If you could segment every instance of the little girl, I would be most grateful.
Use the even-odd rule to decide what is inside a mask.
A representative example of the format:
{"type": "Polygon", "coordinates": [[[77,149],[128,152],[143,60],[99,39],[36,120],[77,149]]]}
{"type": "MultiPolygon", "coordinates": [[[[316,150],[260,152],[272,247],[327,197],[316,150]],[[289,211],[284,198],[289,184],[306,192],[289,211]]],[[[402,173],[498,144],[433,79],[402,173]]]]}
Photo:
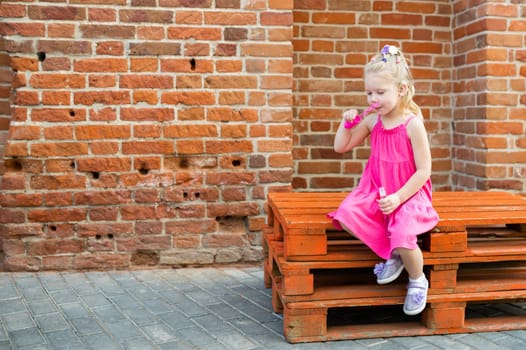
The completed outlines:
{"type": "Polygon", "coordinates": [[[409,276],[408,290],[403,309],[407,315],[420,314],[426,306],[428,282],[423,272],[423,255],[417,244],[417,235],[432,229],[438,223],[438,216],[432,205],[431,162],[430,149],[421,111],[413,100],[414,88],[410,71],[403,55],[397,47],[386,45],[365,67],[365,87],[370,107],[361,116],[353,109],[345,112],[334,141],[334,150],[339,153],[347,152],[359,145],[370,135],[370,156],[358,186],[346,197],[337,210],[328,214],[333,219],[335,226],[351,233],[367,245],[379,256],[388,261],[376,265],[374,270],[378,284],[390,283],[399,277],[405,266],[409,276]],[[368,115],[372,110],[377,112],[368,115]]]}

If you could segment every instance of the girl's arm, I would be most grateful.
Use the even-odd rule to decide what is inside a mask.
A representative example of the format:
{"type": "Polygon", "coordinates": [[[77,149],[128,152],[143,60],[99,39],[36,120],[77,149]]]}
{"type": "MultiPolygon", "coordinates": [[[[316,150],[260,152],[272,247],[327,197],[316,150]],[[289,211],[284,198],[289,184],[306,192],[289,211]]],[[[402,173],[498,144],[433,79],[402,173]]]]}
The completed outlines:
{"type": "Polygon", "coordinates": [[[429,179],[431,175],[432,162],[430,148],[427,135],[423,121],[419,118],[413,118],[409,123],[407,129],[408,135],[411,141],[416,167],[416,171],[402,187],[396,192],[379,201],[379,207],[384,214],[391,214],[399,205],[403,203],[415,194],[425,183],[429,179]]]}
{"type": "Polygon", "coordinates": [[[371,128],[371,121],[376,119],[376,115],[369,115],[361,122],[352,129],[346,129],[344,126],[346,120],[351,120],[357,115],[357,111],[354,109],[344,112],[343,117],[336,134],[334,141],[334,148],[335,152],[339,153],[343,153],[347,152],[351,150],[356,146],[363,143],[364,139],[369,135],[371,128]]]}

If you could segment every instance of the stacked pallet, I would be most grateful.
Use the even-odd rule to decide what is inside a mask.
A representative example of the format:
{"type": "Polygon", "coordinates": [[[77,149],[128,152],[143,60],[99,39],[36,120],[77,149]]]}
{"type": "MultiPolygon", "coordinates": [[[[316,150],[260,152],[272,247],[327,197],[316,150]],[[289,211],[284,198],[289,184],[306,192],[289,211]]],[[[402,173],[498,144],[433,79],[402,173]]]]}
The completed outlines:
{"type": "Polygon", "coordinates": [[[268,228],[264,234],[265,259],[264,266],[266,286],[272,289],[274,311],[284,315],[284,335],[290,343],[349,339],[526,329],[526,310],[520,302],[526,299],[526,199],[520,195],[504,192],[435,192],[433,203],[441,219],[432,231],[422,235],[419,242],[424,254],[425,272],[430,283],[427,307],[421,315],[409,317],[403,314],[402,309],[406,291],[407,274],[391,284],[378,286],[372,271],[380,259],[365,246],[347,233],[336,230],[326,215],[340,204],[346,193],[270,193],[268,199],[268,228]],[[495,302],[502,309],[504,303],[509,310],[500,316],[467,314],[468,307],[495,302]]]}

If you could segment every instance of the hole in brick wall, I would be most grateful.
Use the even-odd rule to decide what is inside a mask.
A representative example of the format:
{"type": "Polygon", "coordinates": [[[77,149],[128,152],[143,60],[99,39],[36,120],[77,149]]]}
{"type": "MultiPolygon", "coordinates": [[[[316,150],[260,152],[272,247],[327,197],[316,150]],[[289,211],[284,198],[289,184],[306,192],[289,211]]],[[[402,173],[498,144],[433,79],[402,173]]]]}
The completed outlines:
{"type": "Polygon", "coordinates": [[[198,191],[192,192],[194,191],[183,191],[183,198],[186,200],[195,200],[200,198],[200,192],[198,191]]]}
{"type": "Polygon", "coordinates": [[[160,260],[160,256],[158,252],[153,251],[149,250],[138,250],[132,254],[131,259],[131,263],[134,265],[156,265],[158,264],[160,260]]]}
{"type": "Polygon", "coordinates": [[[142,175],[147,175],[149,173],[149,169],[145,168],[146,167],[142,167],[138,169],[139,173],[142,175]]]}
{"type": "Polygon", "coordinates": [[[70,110],[69,113],[70,116],[73,117],[76,115],[75,111],[74,110],[70,110]]]}
{"type": "Polygon", "coordinates": [[[190,163],[188,159],[184,158],[180,160],[179,165],[180,168],[188,168],[190,165],[190,163]]]}
{"type": "Polygon", "coordinates": [[[241,160],[237,159],[233,160],[232,161],[232,165],[235,167],[237,167],[241,165],[241,160]]]}
{"type": "Polygon", "coordinates": [[[49,229],[52,231],[56,231],[57,229],[58,228],[54,225],[50,225],[52,226],[49,226],[49,229]]]}
{"type": "Polygon", "coordinates": [[[112,234],[108,234],[107,238],[108,236],[108,239],[113,239],[114,237],[114,235],[112,234]]]}
{"type": "Polygon", "coordinates": [[[23,167],[21,162],[17,159],[9,159],[4,162],[5,166],[8,171],[18,171],[22,170],[23,167]]]}
{"type": "Polygon", "coordinates": [[[42,52],[37,52],[37,56],[39,61],[42,62],[46,59],[46,53],[41,51],[42,52]]]}
{"type": "Polygon", "coordinates": [[[98,172],[92,172],[92,177],[95,179],[99,179],[100,175],[100,173],[98,172]]]}
{"type": "Polygon", "coordinates": [[[218,232],[222,232],[230,234],[242,234],[246,232],[245,221],[246,223],[246,217],[242,216],[233,216],[228,215],[224,216],[215,217],[218,224],[218,232]]]}
{"type": "Polygon", "coordinates": [[[99,240],[103,237],[101,235],[97,234],[96,236],[95,234],[95,239],[98,240],[99,240]]]}
{"type": "Polygon", "coordinates": [[[71,161],[70,163],[70,167],[73,169],[77,168],[76,167],[76,165],[74,161],[71,161]]]}
{"type": "Polygon", "coordinates": [[[193,57],[190,61],[191,70],[195,70],[196,68],[196,61],[193,57]]]}

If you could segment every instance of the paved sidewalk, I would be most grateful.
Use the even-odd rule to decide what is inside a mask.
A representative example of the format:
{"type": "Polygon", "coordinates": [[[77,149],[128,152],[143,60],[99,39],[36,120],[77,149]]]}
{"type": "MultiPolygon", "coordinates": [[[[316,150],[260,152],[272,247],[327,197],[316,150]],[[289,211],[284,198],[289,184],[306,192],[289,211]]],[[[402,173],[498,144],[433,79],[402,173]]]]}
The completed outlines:
{"type": "Polygon", "coordinates": [[[273,313],[271,305],[271,291],[263,286],[263,272],[260,267],[220,268],[94,272],[73,273],[69,272],[15,273],[0,273],[0,349],[141,349],[174,349],[178,350],[195,349],[217,350],[290,349],[390,349],[445,349],[450,350],[473,349],[526,349],[526,331],[516,331],[438,336],[356,340],[319,343],[288,344],[282,336],[282,317],[273,313]]]}

